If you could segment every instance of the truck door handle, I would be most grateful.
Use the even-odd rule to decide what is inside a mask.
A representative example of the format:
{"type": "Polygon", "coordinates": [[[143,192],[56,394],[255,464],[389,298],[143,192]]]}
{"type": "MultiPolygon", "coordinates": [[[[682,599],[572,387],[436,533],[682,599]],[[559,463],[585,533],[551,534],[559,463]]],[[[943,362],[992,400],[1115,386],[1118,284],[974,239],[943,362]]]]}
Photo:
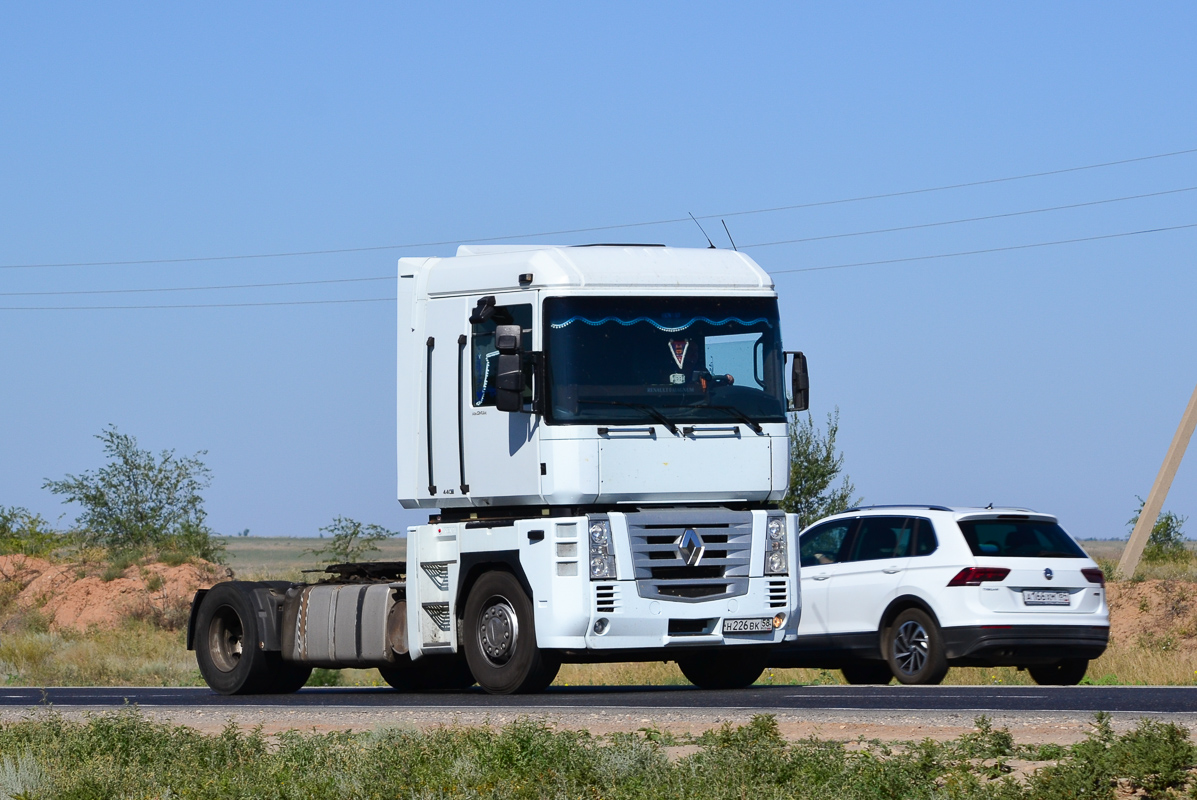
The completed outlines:
{"type": "Polygon", "coordinates": [[[883,569],[882,572],[886,574],[894,574],[900,572],[902,568],[895,566],[891,566],[883,569]]]}

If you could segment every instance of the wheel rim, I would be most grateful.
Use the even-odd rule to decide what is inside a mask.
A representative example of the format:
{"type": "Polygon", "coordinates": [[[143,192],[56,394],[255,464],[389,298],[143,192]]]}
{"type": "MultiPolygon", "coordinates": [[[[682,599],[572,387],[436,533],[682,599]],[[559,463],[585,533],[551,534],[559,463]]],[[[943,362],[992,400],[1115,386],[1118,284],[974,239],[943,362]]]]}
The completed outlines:
{"type": "Polygon", "coordinates": [[[894,638],[893,649],[894,659],[900,671],[906,675],[913,675],[921,671],[929,657],[929,637],[925,628],[915,620],[908,620],[899,627],[894,638]]]}
{"type": "Polygon", "coordinates": [[[494,666],[501,666],[509,662],[515,651],[518,638],[518,618],[511,604],[502,596],[495,596],[487,599],[480,616],[478,628],[478,641],[481,652],[494,666]]]}
{"type": "Polygon", "coordinates": [[[244,628],[238,614],[230,606],[222,606],[213,616],[209,631],[209,651],[213,664],[222,672],[231,672],[238,666],[243,650],[244,628]]]}

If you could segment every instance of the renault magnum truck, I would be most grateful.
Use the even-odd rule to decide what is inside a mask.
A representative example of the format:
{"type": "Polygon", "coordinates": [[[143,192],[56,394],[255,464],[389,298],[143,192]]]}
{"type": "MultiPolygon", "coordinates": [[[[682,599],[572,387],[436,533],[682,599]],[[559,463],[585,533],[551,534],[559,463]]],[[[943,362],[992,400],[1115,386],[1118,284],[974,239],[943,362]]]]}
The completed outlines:
{"type": "Polygon", "coordinates": [[[809,397],[804,355],[784,350],[773,281],[751,258],[733,251],[641,245],[549,246],[462,246],[452,258],[402,258],[398,266],[397,407],[398,499],[404,508],[429,510],[429,522],[407,530],[406,561],[329,565],[324,578],[309,584],[229,581],[195,595],[186,639],[209,686],[223,694],[290,692],[302,686],[313,668],[377,668],[392,687],[415,691],[457,690],[479,683],[488,693],[537,692],[549,686],[563,662],[672,661],[700,688],[748,686],[762,674],[772,646],[795,637],[800,609],[795,517],[777,509],[789,479],[787,411],[806,409],[809,397]]]}

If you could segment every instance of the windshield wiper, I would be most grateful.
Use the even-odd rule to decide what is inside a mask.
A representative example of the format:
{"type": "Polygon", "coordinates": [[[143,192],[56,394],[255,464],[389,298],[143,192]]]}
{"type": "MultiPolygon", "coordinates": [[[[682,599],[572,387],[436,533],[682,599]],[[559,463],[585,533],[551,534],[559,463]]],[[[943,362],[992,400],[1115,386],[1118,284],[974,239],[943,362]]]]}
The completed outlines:
{"type": "Polygon", "coordinates": [[[643,411],[670,431],[675,436],[679,435],[679,431],[675,424],[650,405],[626,402],[615,400],[604,401],[579,399],[577,402],[581,404],[604,405],[617,405],[631,408],[643,411]]]}
{"type": "Polygon", "coordinates": [[[752,429],[756,434],[763,434],[763,428],[755,421],[739,409],[733,406],[715,405],[703,406],[703,407],[727,411],[752,429]]]}
{"type": "Polygon", "coordinates": [[[726,411],[733,415],[740,421],[750,427],[756,434],[763,434],[763,429],[760,425],[741,410],[733,406],[700,404],[681,404],[669,406],[675,408],[694,408],[713,409],[726,411]]]}

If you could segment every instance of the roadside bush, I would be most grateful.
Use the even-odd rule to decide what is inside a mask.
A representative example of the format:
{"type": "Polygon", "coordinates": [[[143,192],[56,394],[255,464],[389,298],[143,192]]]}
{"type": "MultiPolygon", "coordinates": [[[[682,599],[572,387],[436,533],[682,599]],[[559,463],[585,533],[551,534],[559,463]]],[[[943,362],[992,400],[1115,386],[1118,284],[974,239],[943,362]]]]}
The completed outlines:
{"type": "Polygon", "coordinates": [[[859,498],[853,498],[855,488],[846,473],[838,487],[831,486],[843,469],[844,455],[836,452],[836,440],[838,433],[839,413],[837,408],[834,414],[828,413],[826,432],[822,431],[815,425],[809,412],[804,420],[799,414],[792,417],[789,424],[789,446],[790,458],[787,494],[780,503],[781,509],[798,515],[800,527],[804,527],[826,516],[841,512],[863,501],[859,498]]]}
{"type": "MultiPolygon", "coordinates": [[[[1183,527],[1188,518],[1178,515],[1171,511],[1165,511],[1158,516],[1142,554],[1142,559],[1150,563],[1173,562],[1187,562],[1193,558],[1193,553],[1187,547],[1183,527]]],[[[1133,528],[1139,520],[1145,501],[1139,497],[1139,508],[1128,522],[1128,526],[1133,528]]]]}
{"type": "Polygon", "coordinates": [[[318,529],[332,536],[323,547],[305,549],[304,552],[329,563],[342,563],[359,561],[369,554],[380,551],[377,543],[397,535],[397,533],[372,523],[362,523],[347,517],[337,516],[330,525],[318,529]]]}
{"type": "Polygon", "coordinates": [[[691,740],[693,753],[670,760],[662,746],[647,734],[625,733],[597,736],[521,719],[501,727],[444,727],[423,731],[389,729],[370,732],[284,733],[273,737],[229,724],[218,736],[148,720],[135,707],[71,722],[55,712],[0,726],[0,759],[10,759],[3,779],[36,796],[109,797],[280,798],[555,798],[560,797],[661,798],[687,797],[770,800],[826,800],[830,798],[997,800],[1096,800],[1120,796],[1164,797],[1182,789],[1193,758],[1186,734],[1175,725],[1146,722],[1119,738],[1102,717],[1088,739],[1070,747],[1014,748],[1020,758],[1057,760],[1021,782],[979,755],[981,751],[1005,753],[1007,745],[999,731],[980,732],[970,743],[925,741],[889,747],[876,742],[784,741],[771,716],[757,716],[746,726],[726,726],[691,740]]]}
{"type": "Polygon", "coordinates": [[[19,554],[34,557],[46,558],[59,548],[66,544],[66,537],[52,529],[46,520],[22,507],[0,507],[0,555],[11,554],[19,554]]]}
{"type": "Polygon", "coordinates": [[[111,425],[98,435],[109,463],[97,471],[67,476],[59,481],[45,480],[44,488],[83,508],[77,522],[86,543],[104,546],[113,554],[160,552],[177,560],[194,556],[217,562],[223,561],[223,545],[204,523],[206,517],[201,492],[211,484],[210,471],[200,458],[206,451],[187,457],[176,456],[174,450],[164,450],[158,456],[137,447],[137,440],[111,425]]]}

